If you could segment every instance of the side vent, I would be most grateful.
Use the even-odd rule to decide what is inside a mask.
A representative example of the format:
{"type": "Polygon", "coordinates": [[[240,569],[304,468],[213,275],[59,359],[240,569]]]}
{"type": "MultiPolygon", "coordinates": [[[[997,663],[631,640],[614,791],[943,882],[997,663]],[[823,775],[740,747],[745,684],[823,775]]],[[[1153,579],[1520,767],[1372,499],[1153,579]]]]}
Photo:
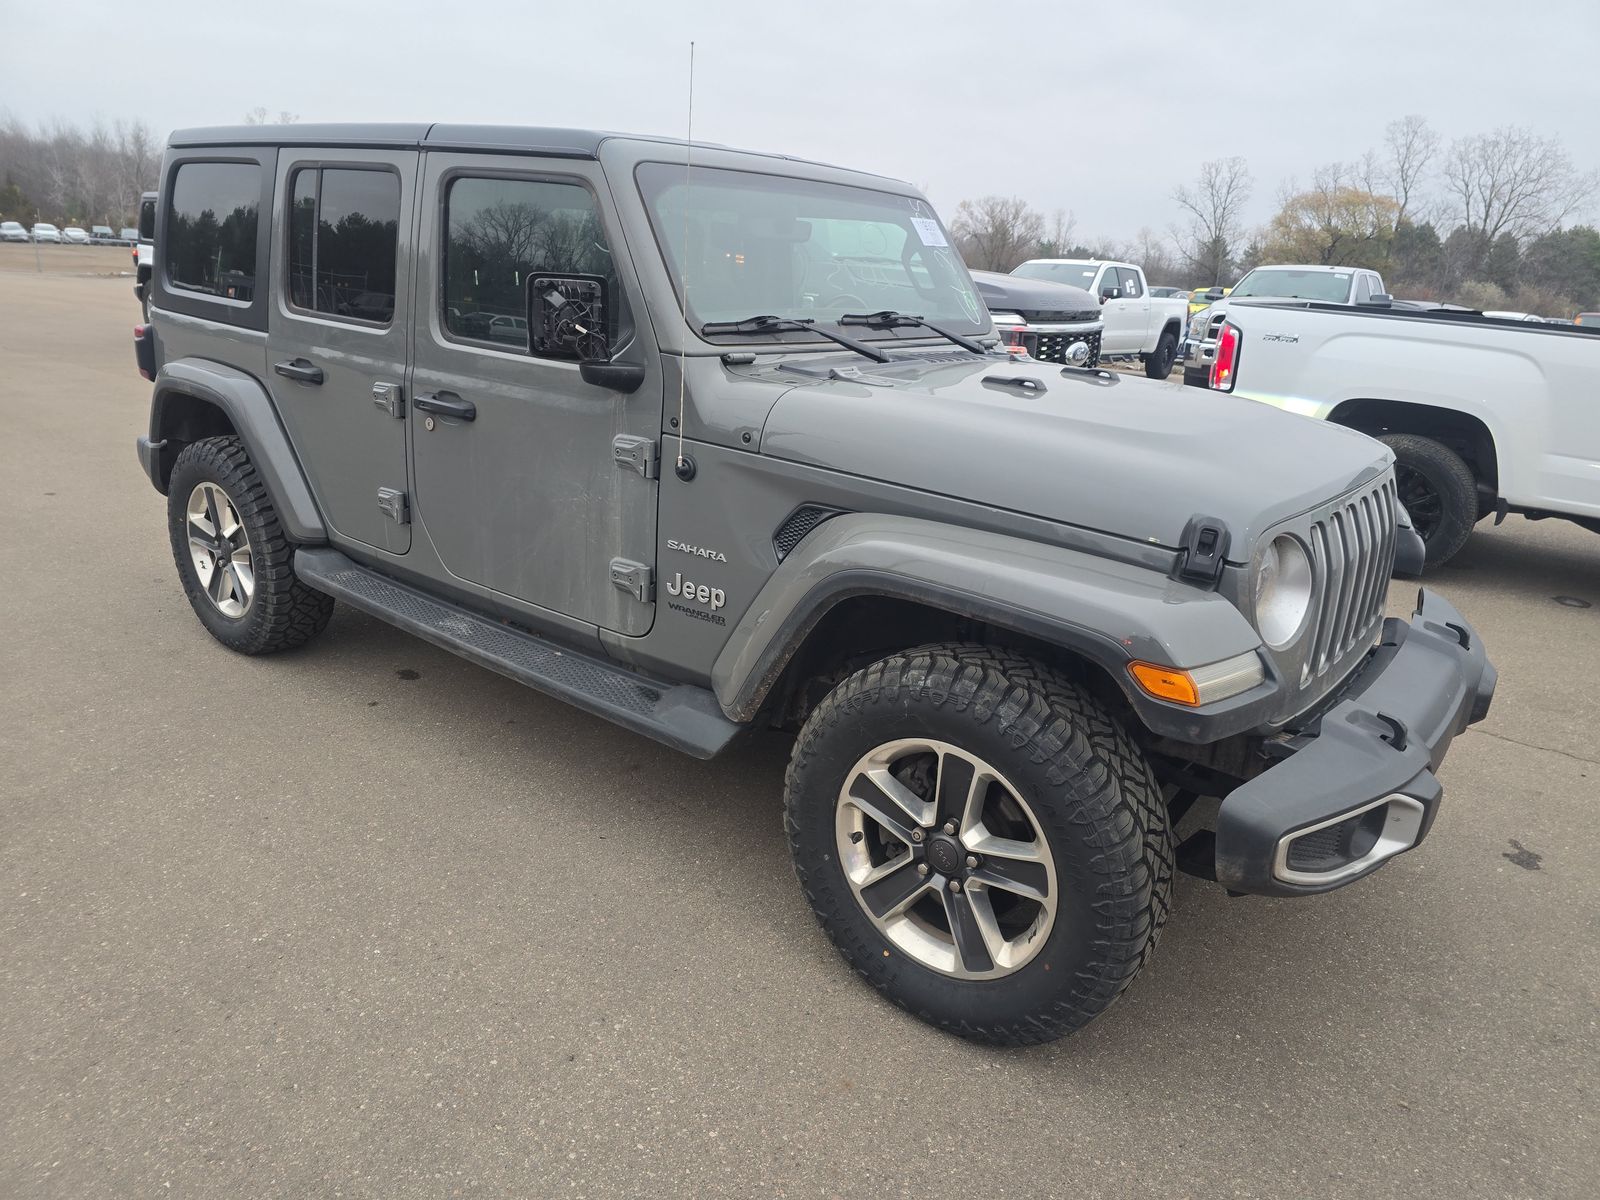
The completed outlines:
{"type": "Polygon", "coordinates": [[[799,507],[786,518],[774,532],[773,543],[777,558],[781,561],[814,529],[829,518],[848,511],[814,504],[807,504],[799,507]]]}

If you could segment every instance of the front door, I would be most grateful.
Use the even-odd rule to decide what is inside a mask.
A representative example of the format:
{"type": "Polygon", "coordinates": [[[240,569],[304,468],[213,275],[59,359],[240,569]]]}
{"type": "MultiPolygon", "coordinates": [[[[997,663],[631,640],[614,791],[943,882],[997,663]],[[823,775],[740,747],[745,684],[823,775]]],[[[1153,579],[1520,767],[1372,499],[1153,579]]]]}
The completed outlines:
{"type": "Polygon", "coordinates": [[[267,379],[282,419],[333,533],[399,555],[410,549],[410,529],[398,502],[406,488],[406,436],[401,389],[407,365],[413,202],[418,153],[287,148],[279,153],[271,262],[280,265],[269,313],[267,379]]]}
{"type": "Polygon", "coordinates": [[[645,322],[637,329],[630,314],[643,311],[597,163],[519,157],[428,153],[423,161],[423,210],[411,412],[416,519],[449,571],[459,578],[544,609],[625,634],[648,633],[655,609],[644,580],[635,572],[636,592],[613,583],[613,559],[650,567],[654,556],[657,483],[649,474],[618,463],[613,444],[619,436],[659,438],[662,409],[661,368],[645,322]],[[614,358],[647,366],[646,383],[630,395],[583,381],[578,361],[544,350],[530,335],[530,303],[546,303],[545,295],[530,297],[530,278],[574,274],[604,279],[608,334],[614,358]]]}
{"type": "Polygon", "coordinates": [[[1102,343],[1103,352],[1109,354],[1133,354],[1142,350],[1149,320],[1149,299],[1143,293],[1137,272],[1109,266],[1104,269],[1097,286],[1101,289],[1117,288],[1117,297],[1106,301],[1102,309],[1105,326],[1102,343]]]}

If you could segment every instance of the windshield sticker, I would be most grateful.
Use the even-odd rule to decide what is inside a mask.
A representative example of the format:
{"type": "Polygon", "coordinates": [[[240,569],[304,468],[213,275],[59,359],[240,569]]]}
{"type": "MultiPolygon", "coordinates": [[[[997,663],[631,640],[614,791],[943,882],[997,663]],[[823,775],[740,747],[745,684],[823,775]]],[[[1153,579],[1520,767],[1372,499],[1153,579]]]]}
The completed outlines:
{"type": "Polygon", "coordinates": [[[916,229],[923,244],[930,247],[943,247],[949,245],[936,220],[924,217],[910,217],[911,222],[916,229]]]}

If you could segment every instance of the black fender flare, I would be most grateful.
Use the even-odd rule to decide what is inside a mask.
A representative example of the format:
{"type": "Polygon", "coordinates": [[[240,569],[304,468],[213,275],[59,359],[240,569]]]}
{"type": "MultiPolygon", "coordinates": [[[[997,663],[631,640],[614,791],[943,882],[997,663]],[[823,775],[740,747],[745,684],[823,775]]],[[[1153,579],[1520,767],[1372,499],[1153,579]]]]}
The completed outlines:
{"type": "Polygon", "coordinates": [[[185,397],[211,405],[222,413],[242,442],[267,486],[288,538],[298,544],[319,544],[327,542],[326,527],[304,473],[268,392],[258,379],[234,367],[203,359],[181,359],[163,364],[155,380],[148,439],[141,439],[140,456],[155,488],[164,494],[175,454],[167,444],[176,432],[179,418],[174,413],[183,406],[176,398],[185,397]]]}
{"type": "Polygon", "coordinates": [[[856,595],[891,596],[997,625],[1074,651],[1105,669],[1151,729],[1190,742],[1217,737],[1218,717],[1234,731],[1250,725],[1263,700],[1258,690],[1199,711],[1151,699],[1132,685],[1126,664],[1140,659],[1174,667],[1198,667],[1260,648],[1260,638],[1241,612],[1222,595],[1178,581],[1150,569],[1014,537],[913,518],[874,514],[847,514],[824,522],[786,557],[752,602],[712,666],[712,685],[722,707],[734,720],[751,720],[793,657],[833,605],[856,595]]]}

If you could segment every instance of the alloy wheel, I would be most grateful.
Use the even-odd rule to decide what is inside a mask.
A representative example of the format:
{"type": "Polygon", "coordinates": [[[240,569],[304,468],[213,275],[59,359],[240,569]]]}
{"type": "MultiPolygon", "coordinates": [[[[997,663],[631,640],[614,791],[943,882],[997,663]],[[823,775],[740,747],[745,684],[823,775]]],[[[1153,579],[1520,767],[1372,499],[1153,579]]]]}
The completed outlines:
{"type": "Polygon", "coordinates": [[[1437,529],[1443,517],[1443,500],[1437,488],[1420,470],[1408,464],[1396,462],[1395,472],[1399,497],[1416,531],[1426,543],[1437,529]]]}
{"type": "Polygon", "coordinates": [[[1057,884],[1053,856],[1036,815],[1014,786],[996,769],[958,746],[934,740],[902,739],[882,744],[862,757],[850,771],[838,796],[835,825],[839,859],[856,900],[869,920],[892,944],[925,967],[955,978],[986,979],[1010,974],[1027,964],[1048,941],[1057,912],[1057,884]]]}
{"type": "Polygon", "coordinates": [[[201,586],[211,602],[224,616],[235,619],[242,617],[250,607],[255,591],[252,548],[237,510],[225,491],[216,483],[202,482],[193,489],[186,505],[186,537],[192,561],[201,586]]]}

